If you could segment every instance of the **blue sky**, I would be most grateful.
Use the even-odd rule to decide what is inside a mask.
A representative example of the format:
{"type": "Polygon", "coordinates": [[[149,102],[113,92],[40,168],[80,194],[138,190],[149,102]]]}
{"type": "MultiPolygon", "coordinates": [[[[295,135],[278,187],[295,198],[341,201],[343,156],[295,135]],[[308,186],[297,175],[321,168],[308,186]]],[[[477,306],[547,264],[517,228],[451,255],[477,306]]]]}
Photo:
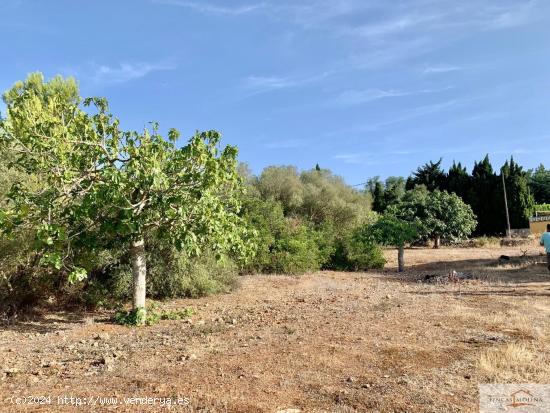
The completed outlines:
{"type": "Polygon", "coordinates": [[[407,175],[420,164],[442,156],[447,167],[455,158],[470,166],[488,152],[497,166],[511,155],[528,168],[550,161],[550,0],[467,0],[189,0],[77,1],[1,0],[1,51],[0,89],[4,90],[31,71],[41,70],[48,78],[58,73],[77,77],[83,96],[106,96],[125,127],[139,130],[149,121],[160,121],[162,128],[177,127],[186,138],[198,129],[218,129],[226,142],[239,146],[241,158],[256,172],[271,164],[292,164],[306,170],[318,163],[344,177],[349,184],[357,184],[372,176],[407,175]]]}

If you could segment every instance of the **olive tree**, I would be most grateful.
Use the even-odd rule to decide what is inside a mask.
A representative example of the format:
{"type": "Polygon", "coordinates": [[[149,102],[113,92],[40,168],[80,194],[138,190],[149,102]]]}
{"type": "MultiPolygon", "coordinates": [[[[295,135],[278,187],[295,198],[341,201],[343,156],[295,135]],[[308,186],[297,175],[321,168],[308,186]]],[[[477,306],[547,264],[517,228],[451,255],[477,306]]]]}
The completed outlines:
{"type": "Polygon", "coordinates": [[[101,98],[69,98],[55,88],[49,88],[49,93],[42,93],[46,86],[41,75],[33,74],[26,81],[17,83],[4,97],[7,108],[7,117],[0,121],[0,144],[16,156],[10,167],[23,173],[37,176],[42,184],[38,187],[26,185],[24,181],[15,183],[7,196],[9,202],[0,212],[0,227],[6,235],[25,228],[35,230],[42,263],[66,274],[70,283],[86,278],[87,270],[71,261],[73,248],[80,244],[92,249],[101,245],[123,244],[129,247],[134,282],[133,307],[143,321],[145,313],[146,278],[145,237],[157,237],[191,254],[199,254],[206,243],[218,253],[231,250],[244,255],[251,246],[243,240],[244,230],[238,214],[241,183],[237,173],[236,148],[231,146],[219,149],[220,134],[215,131],[196,133],[185,146],[177,147],[178,131],[171,129],[166,139],[159,134],[157,124],[142,132],[122,131],[118,120],[109,113],[107,101],[101,98]]]}
{"type": "Polygon", "coordinates": [[[371,225],[368,230],[376,242],[382,245],[394,247],[398,249],[398,271],[403,272],[405,267],[404,258],[404,248],[406,244],[412,242],[417,239],[418,234],[417,230],[417,226],[415,223],[402,220],[393,216],[389,215],[381,218],[375,223],[371,225]]]}
{"type": "Polygon", "coordinates": [[[454,240],[463,239],[469,236],[474,230],[477,224],[476,218],[470,206],[465,203],[456,194],[445,191],[435,190],[431,192],[422,186],[418,186],[414,190],[408,191],[399,203],[388,208],[387,213],[405,221],[416,223],[418,230],[419,239],[433,239],[435,248],[439,248],[441,239],[454,240]]]}

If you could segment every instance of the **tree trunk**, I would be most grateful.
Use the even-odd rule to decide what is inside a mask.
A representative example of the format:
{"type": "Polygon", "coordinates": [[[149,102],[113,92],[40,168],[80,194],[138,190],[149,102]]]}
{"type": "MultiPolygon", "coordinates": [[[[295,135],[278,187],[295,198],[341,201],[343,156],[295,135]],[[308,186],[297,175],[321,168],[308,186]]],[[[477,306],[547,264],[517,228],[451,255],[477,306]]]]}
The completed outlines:
{"type": "Polygon", "coordinates": [[[438,249],[440,246],[440,236],[436,236],[434,239],[434,244],[433,248],[436,249],[438,249]]]}
{"type": "Polygon", "coordinates": [[[134,293],[133,296],[133,310],[145,309],[146,287],[146,262],[144,240],[141,238],[137,240],[132,241],[130,251],[132,268],[134,293]]]}
{"type": "Polygon", "coordinates": [[[404,263],[404,246],[399,246],[398,249],[398,272],[403,272],[405,264],[404,263]]]}

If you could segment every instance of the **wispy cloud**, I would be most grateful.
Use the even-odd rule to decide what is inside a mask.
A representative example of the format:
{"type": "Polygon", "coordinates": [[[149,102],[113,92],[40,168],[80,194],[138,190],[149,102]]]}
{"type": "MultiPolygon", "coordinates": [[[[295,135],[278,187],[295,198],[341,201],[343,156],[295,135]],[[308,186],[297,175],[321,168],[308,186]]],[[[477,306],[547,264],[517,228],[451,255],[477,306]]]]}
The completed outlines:
{"type": "Polygon", "coordinates": [[[174,69],[175,65],[167,63],[153,63],[141,62],[139,63],[122,63],[116,66],[100,65],[95,67],[92,77],[94,82],[99,84],[104,83],[122,83],[137,79],[144,77],[153,72],[174,69]]]}
{"type": "Polygon", "coordinates": [[[353,90],[348,90],[343,92],[334,99],[334,103],[338,105],[347,106],[367,103],[381,99],[387,98],[408,96],[433,93],[441,92],[449,89],[452,87],[447,87],[443,88],[435,89],[404,90],[397,90],[391,89],[387,90],[377,89],[353,90]]]}
{"type": "MultiPolygon", "coordinates": [[[[358,164],[365,165],[381,165],[396,164],[401,162],[401,160],[397,159],[397,154],[390,153],[386,153],[382,157],[379,151],[373,151],[371,152],[364,152],[342,153],[334,155],[333,159],[340,161],[346,164],[350,164],[354,165],[358,164]]],[[[404,156],[408,154],[400,154],[404,156]]]]}
{"type": "Polygon", "coordinates": [[[291,79],[287,77],[267,76],[253,76],[248,77],[243,80],[242,84],[243,88],[255,92],[261,92],[265,91],[281,89],[294,86],[297,84],[296,81],[291,79]]]}
{"type": "Polygon", "coordinates": [[[530,1],[520,2],[517,7],[503,10],[497,14],[494,18],[488,21],[486,28],[497,30],[521,26],[527,23],[535,17],[534,12],[535,6],[540,2],[533,0],[530,1]]]}
{"type": "Polygon", "coordinates": [[[246,77],[241,83],[241,87],[247,92],[246,97],[247,97],[271,91],[283,89],[299,87],[319,81],[331,75],[333,73],[328,71],[322,73],[314,74],[307,76],[290,76],[286,77],[272,76],[258,76],[254,75],[246,77]]]}
{"type": "Polygon", "coordinates": [[[337,154],[333,156],[333,159],[335,159],[343,162],[347,164],[358,164],[363,163],[365,158],[368,157],[368,154],[362,153],[340,153],[342,154],[337,154]]]}
{"type": "Polygon", "coordinates": [[[445,73],[454,72],[462,70],[462,67],[452,65],[444,64],[440,64],[442,65],[438,65],[428,66],[424,68],[422,73],[425,74],[438,74],[445,73]]]}
{"type": "Polygon", "coordinates": [[[395,97],[404,96],[408,94],[408,92],[396,90],[367,89],[365,90],[348,90],[343,92],[335,98],[334,103],[341,105],[353,105],[371,102],[377,100],[390,97],[395,97]]]}
{"type": "Polygon", "coordinates": [[[432,14],[423,13],[421,14],[407,14],[399,15],[393,18],[378,23],[367,23],[351,29],[351,32],[365,37],[383,37],[400,33],[409,30],[417,28],[421,25],[425,25],[434,22],[440,21],[445,15],[444,13],[432,14]]]}
{"type": "Polygon", "coordinates": [[[154,3],[176,6],[191,9],[198,12],[207,13],[227,15],[243,15],[266,7],[267,3],[259,3],[233,6],[229,6],[226,4],[217,4],[206,1],[202,1],[172,0],[153,0],[154,3]]]}
{"type": "Polygon", "coordinates": [[[305,147],[307,145],[307,141],[303,139],[290,139],[286,140],[279,140],[265,143],[265,147],[269,149],[292,149],[305,147]]]}

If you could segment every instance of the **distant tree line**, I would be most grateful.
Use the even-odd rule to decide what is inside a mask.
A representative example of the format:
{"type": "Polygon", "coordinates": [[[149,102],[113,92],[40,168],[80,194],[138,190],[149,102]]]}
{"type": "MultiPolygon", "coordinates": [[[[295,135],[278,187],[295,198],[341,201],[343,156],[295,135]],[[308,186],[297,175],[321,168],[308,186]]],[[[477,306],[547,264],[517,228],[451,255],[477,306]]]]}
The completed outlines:
{"type": "Polygon", "coordinates": [[[507,195],[511,228],[524,228],[528,226],[528,219],[534,213],[535,204],[542,204],[550,202],[550,171],[542,165],[535,169],[526,171],[511,157],[498,171],[494,170],[487,154],[481,161],[475,162],[471,173],[459,162],[454,162],[448,171],[443,170],[441,159],[436,162],[431,161],[421,166],[406,179],[402,177],[389,177],[383,182],[377,177],[370,179],[367,184],[367,189],[373,197],[373,210],[382,214],[389,207],[400,202],[407,191],[422,185],[429,191],[439,190],[457,194],[466,204],[470,205],[477,218],[478,223],[474,235],[495,235],[504,233],[506,229],[506,222],[504,198],[504,185],[507,195]]]}

